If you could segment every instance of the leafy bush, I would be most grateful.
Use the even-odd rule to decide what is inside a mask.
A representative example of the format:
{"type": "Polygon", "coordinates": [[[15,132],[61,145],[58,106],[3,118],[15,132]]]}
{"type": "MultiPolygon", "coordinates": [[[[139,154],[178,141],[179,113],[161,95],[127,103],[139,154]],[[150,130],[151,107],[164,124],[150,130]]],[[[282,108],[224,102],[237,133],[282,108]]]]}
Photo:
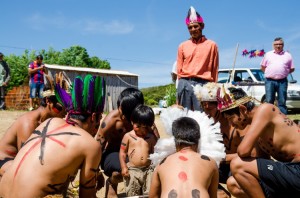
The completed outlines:
{"type": "Polygon", "coordinates": [[[167,85],[151,87],[147,88],[142,88],[141,90],[144,96],[145,102],[145,104],[150,106],[157,105],[158,105],[159,100],[166,99],[167,101],[167,105],[170,106],[176,102],[176,91],[175,84],[172,83],[167,85]],[[154,99],[155,103],[153,101],[154,99]]]}

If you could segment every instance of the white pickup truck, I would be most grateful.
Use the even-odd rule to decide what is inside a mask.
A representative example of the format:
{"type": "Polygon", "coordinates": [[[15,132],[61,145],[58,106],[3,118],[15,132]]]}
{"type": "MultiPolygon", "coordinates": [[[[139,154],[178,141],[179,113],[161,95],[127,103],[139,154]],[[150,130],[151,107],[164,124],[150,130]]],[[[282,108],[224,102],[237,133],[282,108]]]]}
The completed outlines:
{"type": "MultiPolygon", "coordinates": [[[[262,102],[264,102],[265,98],[265,82],[264,73],[258,68],[237,68],[233,69],[219,69],[218,76],[218,83],[231,83],[237,86],[242,88],[247,94],[253,97],[262,102]]],[[[295,79],[294,81],[292,74],[288,75],[288,83],[289,81],[288,88],[287,99],[286,104],[288,109],[296,111],[300,110],[300,86],[295,79]]]]}

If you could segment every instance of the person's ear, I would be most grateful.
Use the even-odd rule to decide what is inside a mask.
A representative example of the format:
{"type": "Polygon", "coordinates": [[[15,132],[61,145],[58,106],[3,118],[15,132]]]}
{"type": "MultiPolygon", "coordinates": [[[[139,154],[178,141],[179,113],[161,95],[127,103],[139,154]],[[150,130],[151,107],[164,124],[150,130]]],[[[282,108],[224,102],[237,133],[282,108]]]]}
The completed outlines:
{"type": "Polygon", "coordinates": [[[201,28],[204,29],[205,25],[204,23],[200,23],[201,28]]]}
{"type": "Polygon", "coordinates": [[[247,113],[247,108],[243,105],[239,105],[239,110],[241,116],[242,114],[245,118],[245,116],[247,113]]]}

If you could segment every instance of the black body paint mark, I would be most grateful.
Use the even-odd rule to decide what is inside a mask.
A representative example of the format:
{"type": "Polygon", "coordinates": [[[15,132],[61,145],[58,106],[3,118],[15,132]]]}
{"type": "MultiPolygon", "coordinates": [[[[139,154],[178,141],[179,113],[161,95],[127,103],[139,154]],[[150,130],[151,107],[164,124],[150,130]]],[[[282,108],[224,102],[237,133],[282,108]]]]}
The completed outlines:
{"type": "Polygon", "coordinates": [[[284,118],[284,122],[287,123],[288,126],[293,126],[294,122],[288,118],[284,118]]]}
{"type": "Polygon", "coordinates": [[[131,159],[135,151],[135,149],[133,149],[129,156],[131,159]]]}
{"type": "Polygon", "coordinates": [[[135,140],[136,140],[138,139],[130,134],[130,137],[134,139],[135,140]]]}
{"type": "Polygon", "coordinates": [[[193,189],[192,192],[192,198],[200,198],[200,191],[197,189],[193,189]]]}
{"type": "Polygon", "coordinates": [[[177,198],[177,194],[176,190],[172,189],[168,194],[168,198],[177,198]]]}
{"type": "Polygon", "coordinates": [[[34,131],[33,134],[37,134],[38,136],[32,138],[25,142],[23,145],[24,146],[31,141],[36,139],[41,138],[41,147],[40,154],[39,158],[41,165],[44,165],[44,153],[46,141],[46,138],[48,138],[59,144],[63,146],[66,146],[63,143],[51,137],[54,137],[52,136],[67,135],[73,135],[80,136],[79,134],[71,132],[62,132],[55,134],[49,134],[47,135],[49,125],[52,119],[52,117],[47,123],[45,127],[43,128],[42,132],[41,132],[37,130],[34,131]]]}
{"type": "Polygon", "coordinates": [[[80,184],[80,187],[87,189],[92,189],[96,187],[97,181],[98,173],[100,169],[95,169],[91,168],[90,170],[95,173],[94,177],[93,177],[85,183],[84,184],[80,184]],[[95,185],[91,186],[87,186],[90,182],[94,181],[95,183],[95,185]]]}
{"type": "Polygon", "coordinates": [[[160,163],[160,165],[164,163],[167,158],[167,157],[163,159],[160,163]]]}
{"type": "Polygon", "coordinates": [[[122,142],[121,145],[126,146],[128,145],[122,142]]]}
{"type": "Polygon", "coordinates": [[[69,176],[68,174],[67,180],[65,182],[57,184],[48,184],[47,186],[52,190],[51,194],[62,194],[64,198],[65,197],[67,196],[67,190],[70,182],[74,180],[75,178],[73,176],[69,176]]]}
{"type": "Polygon", "coordinates": [[[106,127],[106,123],[104,122],[102,122],[101,127],[101,128],[105,128],[106,127]]]}
{"type": "Polygon", "coordinates": [[[201,159],[202,159],[210,161],[210,158],[209,157],[205,155],[201,155],[201,159]]]}

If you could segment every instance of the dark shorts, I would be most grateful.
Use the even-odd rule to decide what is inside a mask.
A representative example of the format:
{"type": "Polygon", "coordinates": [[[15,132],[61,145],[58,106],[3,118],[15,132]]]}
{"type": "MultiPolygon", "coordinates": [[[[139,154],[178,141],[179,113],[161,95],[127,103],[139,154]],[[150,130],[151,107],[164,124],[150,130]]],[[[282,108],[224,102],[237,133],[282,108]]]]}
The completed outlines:
{"type": "Polygon", "coordinates": [[[119,152],[108,152],[104,151],[102,156],[101,163],[101,168],[104,172],[105,175],[109,177],[111,176],[113,172],[121,172],[121,167],[119,159],[119,152]]]}
{"type": "Polygon", "coordinates": [[[226,183],[226,182],[230,175],[231,175],[230,170],[230,164],[222,163],[220,163],[219,170],[219,183],[227,184],[226,183]]]}
{"type": "Polygon", "coordinates": [[[1,168],[5,163],[9,161],[14,160],[14,158],[6,158],[8,157],[4,158],[3,160],[0,160],[0,170],[1,168]]]}
{"type": "Polygon", "coordinates": [[[294,163],[287,163],[279,162],[271,160],[258,158],[257,161],[258,171],[260,179],[260,184],[263,190],[266,197],[269,198],[281,198],[285,197],[294,198],[300,198],[300,162],[294,163]]]}

